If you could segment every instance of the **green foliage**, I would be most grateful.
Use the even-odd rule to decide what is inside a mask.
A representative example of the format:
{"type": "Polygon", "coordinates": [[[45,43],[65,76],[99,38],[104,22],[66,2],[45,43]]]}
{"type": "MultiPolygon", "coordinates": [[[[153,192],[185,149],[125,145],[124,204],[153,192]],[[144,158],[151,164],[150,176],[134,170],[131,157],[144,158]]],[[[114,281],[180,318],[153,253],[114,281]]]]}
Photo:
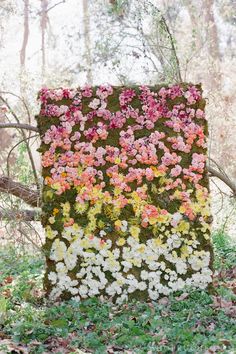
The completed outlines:
{"type": "Polygon", "coordinates": [[[15,170],[17,174],[19,182],[20,182],[26,185],[31,184],[33,180],[33,174],[31,165],[28,160],[28,154],[26,144],[27,143],[23,142],[18,146],[18,155],[15,167],[15,170]]]}
{"type": "MultiPolygon", "coordinates": [[[[217,285],[217,294],[213,296],[205,291],[198,291],[189,289],[187,293],[179,293],[162,299],[158,302],[146,303],[135,301],[119,306],[93,298],[86,300],[81,303],[71,301],[51,304],[49,300],[45,300],[42,290],[42,274],[44,261],[39,253],[33,256],[11,249],[0,250],[0,279],[1,285],[0,296],[1,332],[9,336],[16,345],[26,345],[30,353],[49,353],[53,345],[56,353],[78,353],[78,348],[82,351],[100,354],[107,353],[108,348],[118,353],[124,353],[129,350],[136,354],[143,354],[149,351],[153,353],[174,353],[184,354],[204,353],[210,348],[214,348],[223,353],[233,353],[236,348],[236,332],[234,316],[227,311],[229,306],[236,304],[236,296],[225,280],[217,285]],[[219,297],[226,307],[215,307],[215,299],[219,297]]],[[[218,271],[229,270],[236,266],[233,261],[233,253],[235,249],[228,236],[219,231],[213,235],[215,251],[215,260],[218,271]]],[[[0,350],[8,351],[0,346],[0,350]]]]}
{"type": "Polygon", "coordinates": [[[216,233],[213,234],[213,242],[215,254],[215,268],[218,269],[228,269],[232,267],[235,265],[236,253],[236,243],[232,241],[228,235],[224,233],[223,229],[219,229],[216,233]]]}

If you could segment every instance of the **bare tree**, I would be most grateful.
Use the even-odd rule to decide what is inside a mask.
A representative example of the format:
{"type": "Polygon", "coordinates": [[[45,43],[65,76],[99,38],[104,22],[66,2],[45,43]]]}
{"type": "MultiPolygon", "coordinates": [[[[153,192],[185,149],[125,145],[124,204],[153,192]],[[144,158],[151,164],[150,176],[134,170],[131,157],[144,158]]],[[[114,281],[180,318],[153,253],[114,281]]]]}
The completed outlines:
{"type": "Polygon", "coordinates": [[[92,73],[92,67],[91,52],[90,45],[91,41],[90,34],[90,20],[88,8],[88,2],[87,0],[83,0],[83,16],[84,34],[84,38],[85,52],[87,68],[87,82],[90,84],[92,84],[93,80],[92,73]]]}
{"type": "Polygon", "coordinates": [[[20,53],[20,60],[21,68],[24,69],[25,67],[26,49],[28,41],[29,35],[29,0],[24,0],[24,30],[22,47],[20,53]]]}
{"type": "Polygon", "coordinates": [[[45,41],[46,31],[48,19],[48,14],[47,16],[48,10],[48,1],[46,0],[41,0],[41,19],[40,23],[41,31],[41,42],[42,60],[42,77],[46,76],[45,75],[46,57],[45,41]]]}

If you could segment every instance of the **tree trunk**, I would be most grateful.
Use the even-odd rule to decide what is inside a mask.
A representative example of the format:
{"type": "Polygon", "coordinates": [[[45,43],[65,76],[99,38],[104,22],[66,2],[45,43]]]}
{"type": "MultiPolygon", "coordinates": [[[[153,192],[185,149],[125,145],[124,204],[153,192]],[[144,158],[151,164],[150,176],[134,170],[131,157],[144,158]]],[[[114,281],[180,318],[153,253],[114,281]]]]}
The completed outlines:
{"type": "Polygon", "coordinates": [[[207,44],[209,56],[212,60],[209,64],[209,82],[212,90],[218,89],[219,90],[221,86],[221,82],[220,61],[220,57],[219,42],[217,26],[215,22],[213,4],[214,6],[214,0],[203,0],[203,7],[205,15],[206,25],[207,31],[206,36],[207,34],[207,44]]]}
{"type": "Polygon", "coordinates": [[[90,33],[90,22],[88,8],[88,2],[87,0],[83,0],[83,15],[84,35],[84,40],[85,50],[87,69],[87,82],[88,84],[92,84],[93,79],[92,74],[92,63],[90,45],[90,40],[91,42],[90,33]]]}
{"type": "Polygon", "coordinates": [[[21,72],[20,79],[20,85],[21,95],[24,96],[25,90],[24,83],[22,79],[25,71],[26,51],[27,46],[28,42],[29,34],[29,0],[24,0],[24,25],[23,40],[21,49],[20,54],[20,68],[21,72]]]}
{"type": "Polygon", "coordinates": [[[45,42],[45,38],[47,23],[48,19],[47,15],[48,7],[48,1],[46,0],[41,0],[41,23],[40,21],[41,29],[41,42],[42,60],[42,76],[44,79],[45,73],[46,59],[45,42]]]}
{"type": "Polygon", "coordinates": [[[22,47],[20,53],[20,64],[22,69],[26,68],[25,67],[26,49],[28,41],[29,35],[29,0],[24,0],[24,30],[22,47]]]}

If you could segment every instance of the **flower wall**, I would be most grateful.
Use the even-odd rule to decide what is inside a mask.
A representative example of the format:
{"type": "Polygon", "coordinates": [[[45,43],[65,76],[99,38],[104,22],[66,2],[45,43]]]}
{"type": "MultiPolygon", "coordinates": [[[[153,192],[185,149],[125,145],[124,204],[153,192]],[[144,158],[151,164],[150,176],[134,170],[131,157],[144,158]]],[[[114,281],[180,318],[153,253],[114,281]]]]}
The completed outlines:
{"type": "Polygon", "coordinates": [[[42,89],[39,94],[41,105],[40,115],[36,117],[41,135],[42,173],[44,181],[42,222],[46,233],[46,242],[44,246],[47,262],[44,284],[50,298],[73,298],[79,300],[89,297],[101,295],[119,302],[132,298],[156,300],[161,296],[186,287],[206,288],[212,280],[212,248],[210,240],[210,216],[208,181],[206,169],[206,147],[207,125],[204,112],[205,103],[200,85],[184,83],[179,85],[148,87],[114,87],[107,85],[96,87],[87,86],[76,89],[42,89]]]}

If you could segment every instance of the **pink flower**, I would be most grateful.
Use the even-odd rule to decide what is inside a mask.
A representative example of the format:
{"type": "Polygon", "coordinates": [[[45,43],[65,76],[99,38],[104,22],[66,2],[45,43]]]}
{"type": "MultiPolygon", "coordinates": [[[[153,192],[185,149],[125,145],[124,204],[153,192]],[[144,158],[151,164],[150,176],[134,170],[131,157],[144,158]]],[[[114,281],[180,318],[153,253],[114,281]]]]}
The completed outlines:
{"type": "Polygon", "coordinates": [[[152,181],[154,178],[154,173],[152,169],[150,168],[146,168],[145,172],[146,170],[146,177],[148,181],[152,181]]]}
{"type": "Polygon", "coordinates": [[[201,173],[202,173],[205,165],[206,157],[205,155],[201,154],[193,153],[192,158],[192,163],[190,167],[191,170],[193,171],[197,171],[201,173]]]}
{"type": "Polygon", "coordinates": [[[112,95],[113,91],[113,90],[112,86],[108,85],[101,85],[96,91],[97,96],[102,100],[106,99],[109,95],[112,95]]]}
{"type": "Polygon", "coordinates": [[[51,151],[46,151],[42,156],[42,166],[44,167],[48,167],[53,165],[56,159],[55,155],[50,152],[51,151]]]}
{"type": "Polygon", "coordinates": [[[119,97],[119,101],[121,106],[125,106],[132,101],[132,100],[136,95],[135,91],[132,89],[125,89],[120,93],[119,97]]]}
{"type": "Polygon", "coordinates": [[[200,118],[205,118],[205,114],[204,111],[200,110],[202,109],[197,109],[196,114],[196,118],[202,119],[200,118]]]}
{"type": "Polygon", "coordinates": [[[82,92],[82,96],[85,97],[91,97],[93,92],[92,89],[93,88],[89,85],[85,85],[81,88],[82,92]]]}
{"type": "Polygon", "coordinates": [[[195,102],[198,101],[201,97],[200,90],[199,92],[195,86],[189,86],[187,91],[184,93],[184,97],[186,98],[188,103],[191,104],[197,103],[195,102]]]}
{"type": "Polygon", "coordinates": [[[167,166],[171,165],[175,165],[175,164],[180,162],[181,161],[181,157],[179,156],[175,153],[170,153],[166,152],[162,157],[161,159],[163,164],[167,166]]]}
{"type": "Polygon", "coordinates": [[[176,165],[175,167],[171,169],[170,173],[172,177],[176,177],[180,175],[182,171],[182,167],[180,165],[176,165]]]}

